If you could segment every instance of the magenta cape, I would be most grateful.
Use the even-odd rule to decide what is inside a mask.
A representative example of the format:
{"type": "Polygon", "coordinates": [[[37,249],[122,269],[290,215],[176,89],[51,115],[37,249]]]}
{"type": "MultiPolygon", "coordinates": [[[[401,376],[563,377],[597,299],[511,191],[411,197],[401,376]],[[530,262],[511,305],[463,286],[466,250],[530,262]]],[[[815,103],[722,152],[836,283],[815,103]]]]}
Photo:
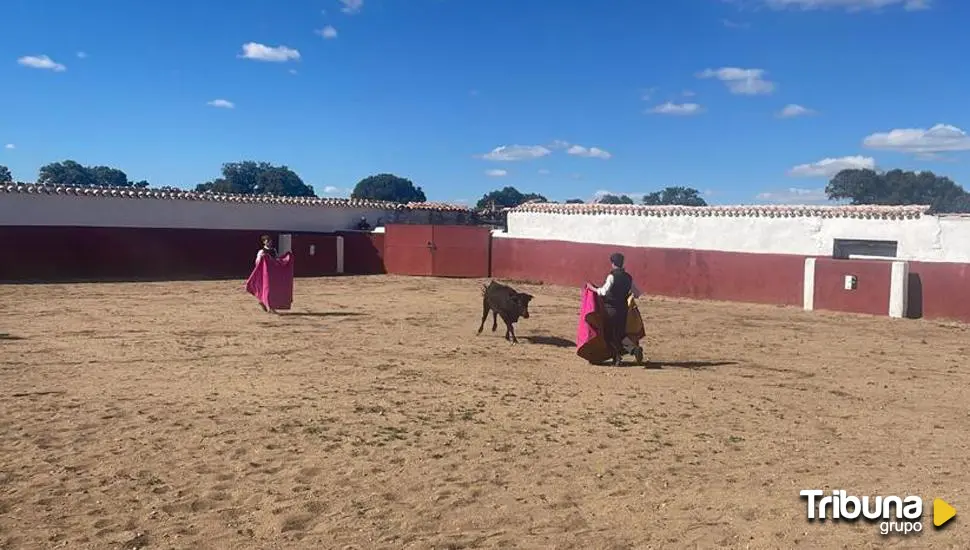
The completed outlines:
{"type": "Polygon", "coordinates": [[[609,359],[611,355],[603,334],[603,317],[597,294],[585,287],[583,291],[576,337],[577,355],[590,362],[597,363],[609,359]]]}
{"type": "Polygon", "coordinates": [[[293,290],[294,266],[292,254],[287,252],[278,259],[265,256],[260,259],[246,282],[246,291],[256,297],[260,303],[268,308],[276,310],[289,310],[292,304],[293,296],[293,290]]]}

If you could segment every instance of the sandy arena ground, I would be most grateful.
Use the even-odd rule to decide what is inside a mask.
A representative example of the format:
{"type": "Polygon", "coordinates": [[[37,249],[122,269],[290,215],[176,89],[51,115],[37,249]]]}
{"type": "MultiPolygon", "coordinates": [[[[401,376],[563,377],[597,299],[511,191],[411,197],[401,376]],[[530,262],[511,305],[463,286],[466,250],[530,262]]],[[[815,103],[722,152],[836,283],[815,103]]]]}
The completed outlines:
{"type": "Polygon", "coordinates": [[[0,286],[0,548],[219,549],[550,548],[573,549],[670,548],[968,548],[970,534],[959,516],[940,532],[932,527],[932,498],[941,497],[970,514],[969,330],[965,325],[815,313],[775,307],[653,299],[643,303],[651,368],[592,367],[574,355],[579,290],[518,285],[536,295],[531,318],[517,325],[522,344],[512,348],[495,332],[474,336],[480,319],[480,281],[351,277],[297,281],[295,310],[282,316],[265,315],[238,282],[0,286]],[[918,537],[882,537],[873,523],[808,524],[799,489],[843,488],[858,495],[919,495],[925,499],[924,530],[918,537]]]}

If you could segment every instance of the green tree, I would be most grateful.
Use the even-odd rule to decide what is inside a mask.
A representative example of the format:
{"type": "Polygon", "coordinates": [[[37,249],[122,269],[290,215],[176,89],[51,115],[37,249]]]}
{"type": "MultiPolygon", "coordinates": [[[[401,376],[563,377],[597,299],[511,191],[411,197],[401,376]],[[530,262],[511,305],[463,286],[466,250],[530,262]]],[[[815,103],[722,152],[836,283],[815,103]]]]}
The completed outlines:
{"type": "Polygon", "coordinates": [[[700,196],[700,192],[696,189],[687,187],[677,186],[673,186],[645,195],[642,200],[643,204],[648,205],[669,205],[692,206],[707,206],[706,201],[700,196]]]}
{"type": "Polygon", "coordinates": [[[9,184],[13,183],[13,179],[12,174],[8,167],[0,164],[0,184],[9,184]]]}
{"type": "Polygon", "coordinates": [[[513,208],[530,201],[537,200],[540,202],[548,202],[547,198],[539,194],[531,193],[523,194],[514,187],[508,186],[500,190],[494,190],[484,195],[476,204],[476,209],[481,210],[489,208],[493,205],[497,208],[513,208]]]}
{"type": "Polygon", "coordinates": [[[388,173],[381,173],[364,178],[357,183],[351,194],[352,199],[364,200],[385,201],[405,204],[411,202],[426,202],[427,198],[422,189],[414,185],[411,180],[388,173]]]}
{"type": "Polygon", "coordinates": [[[970,212],[970,195],[960,186],[948,178],[936,175],[930,171],[916,172],[895,169],[884,173],[869,169],[845,169],[835,175],[826,186],[825,191],[830,200],[849,200],[852,205],[870,204],[875,205],[929,205],[934,212],[970,212]]]}
{"type": "Polygon", "coordinates": [[[37,181],[41,184],[80,187],[102,186],[107,187],[149,187],[148,181],[131,182],[124,171],[116,168],[105,166],[85,166],[73,160],[66,160],[61,162],[50,163],[40,168],[37,181]]]}
{"type": "Polygon", "coordinates": [[[196,185],[196,191],[229,194],[252,195],[268,195],[294,197],[312,197],[316,196],[312,187],[304,183],[298,175],[286,166],[275,166],[266,162],[243,161],[223,164],[221,172],[223,177],[196,185]]]}
{"type": "Polygon", "coordinates": [[[57,185],[75,187],[90,187],[96,185],[96,180],[92,170],[72,160],[66,160],[62,162],[50,163],[40,168],[37,182],[46,185],[57,185]]]}
{"type": "Polygon", "coordinates": [[[601,204],[634,204],[633,199],[626,195],[618,196],[610,194],[605,194],[601,196],[598,202],[601,204]]]}
{"type": "Polygon", "coordinates": [[[570,199],[566,201],[566,204],[582,204],[586,202],[581,199],[570,199]]]}

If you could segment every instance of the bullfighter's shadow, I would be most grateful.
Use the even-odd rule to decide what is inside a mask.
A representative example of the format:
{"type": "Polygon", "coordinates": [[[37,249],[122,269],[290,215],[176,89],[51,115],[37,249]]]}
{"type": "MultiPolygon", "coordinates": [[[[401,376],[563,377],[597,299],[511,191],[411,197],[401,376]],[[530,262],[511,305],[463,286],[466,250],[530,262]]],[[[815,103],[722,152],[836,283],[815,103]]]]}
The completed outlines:
{"type": "Polygon", "coordinates": [[[25,338],[7,333],[0,333],[0,341],[11,341],[24,340],[25,338]]]}
{"type": "Polygon", "coordinates": [[[720,366],[737,365],[737,361],[671,361],[649,360],[645,362],[644,368],[650,369],[677,368],[682,368],[692,370],[696,370],[720,366]]]}
{"type": "Polygon", "coordinates": [[[541,335],[537,336],[526,336],[522,338],[531,344],[544,345],[562,348],[567,348],[576,347],[575,342],[562,338],[554,336],[546,336],[541,335]]]}
{"type": "Polygon", "coordinates": [[[324,312],[278,312],[279,315],[283,317],[342,317],[363,316],[363,313],[355,312],[328,311],[324,312]]]}

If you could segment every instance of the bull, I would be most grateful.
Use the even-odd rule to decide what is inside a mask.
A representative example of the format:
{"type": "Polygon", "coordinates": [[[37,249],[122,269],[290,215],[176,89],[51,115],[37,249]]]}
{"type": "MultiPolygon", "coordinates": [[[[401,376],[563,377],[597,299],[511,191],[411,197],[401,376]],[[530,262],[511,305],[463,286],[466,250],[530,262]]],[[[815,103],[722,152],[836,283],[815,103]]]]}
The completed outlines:
{"type": "Polygon", "coordinates": [[[528,309],[529,303],[534,297],[530,294],[518,292],[508,286],[492,281],[487,286],[483,285],[482,291],[483,301],[483,311],[481,323],[477,333],[481,334],[484,328],[485,322],[491,310],[493,317],[493,325],[491,329],[494,333],[497,329],[497,318],[501,317],[507,328],[505,338],[514,345],[518,343],[514,331],[513,324],[521,318],[528,319],[530,315],[528,309]]]}

